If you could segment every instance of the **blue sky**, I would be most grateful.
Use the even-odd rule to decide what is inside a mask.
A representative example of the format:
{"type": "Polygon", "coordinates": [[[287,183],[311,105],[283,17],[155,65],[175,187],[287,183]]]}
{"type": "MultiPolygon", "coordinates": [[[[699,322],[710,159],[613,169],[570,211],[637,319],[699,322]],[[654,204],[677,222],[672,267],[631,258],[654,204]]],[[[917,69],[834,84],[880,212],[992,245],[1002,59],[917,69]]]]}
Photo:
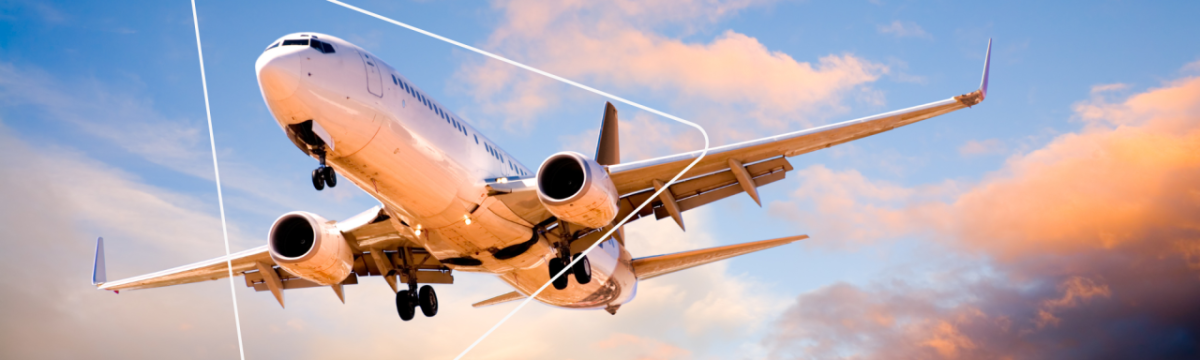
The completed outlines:
{"type": "MultiPolygon", "coordinates": [[[[763,209],[742,195],[685,216],[691,228],[684,234],[670,224],[639,224],[638,234],[659,235],[630,244],[635,256],[805,233],[813,236],[802,245],[738,258],[705,273],[716,284],[744,283],[751,296],[726,300],[747,302],[746,324],[733,335],[684,321],[657,334],[637,333],[635,314],[569,314],[600,333],[633,334],[635,346],[678,348],[695,357],[772,356],[773,321],[793,299],[842,283],[865,288],[897,278],[941,289],[947,272],[978,278],[997,276],[987,251],[957,251],[924,229],[889,234],[810,196],[829,189],[814,179],[862,180],[864,189],[884,195],[852,194],[849,209],[899,208],[927,201],[950,202],[980,182],[1006,174],[1006,165],[1050,144],[1064,134],[1087,130],[1076,106],[1094,101],[1116,101],[1189,75],[1200,58],[1196,3],[1084,2],[1023,3],[885,2],[802,1],[658,1],[639,12],[622,7],[545,5],[518,2],[357,1],[352,4],[468,44],[492,51],[706,125],[718,145],[917,105],[972,91],[977,86],[988,38],[995,40],[988,100],[980,106],[837,147],[789,159],[798,171],[762,190],[763,209]],[[762,57],[777,60],[779,67],[742,67],[753,59],[716,68],[689,67],[703,59],[674,56],[670,49],[700,57],[729,55],[722,41],[759,45],[762,57]],[[817,69],[794,84],[743,84],[738,79],[772,78],[766,70],[799,71],[817,69]],[[623,75],[677,61],[683,75],[664,75],[662,83],[623,75]],[[611,46],[623,38],[651,39],[646,47],[611,46]],[[578,64],[574,56],[598,58],[599,65],[578,64]],[[612,54],[588,46],[607,45],[612,54]]],[[[0,131],[33,158],[84,164],[158,200],[142,206],[116,198],[113,207],[152,212],[156,206],[176,207],[212,226],[217,207],[191,12],[188,2],[115,3],[19,2],[0,4],[0,131]]],[[[265,108],[253,71],[254,60],[271,41],[288,32],[311,31],[335,35],[369,49],[531,167],[558,150],[590,150],[605,98],[541,80],[439,41],[325,2],[202,2],[197,3],[217,150],[235,251],[259,245],[275,216],[293,210],[312,211],[332,219],[346,218],[377,203],[355,188],[312,191],[307,174],[316,164],[291,146],[265,108]],[[495,74],[500,83],[481,81],[477,74],[495,74]]],[[[91,214],[106,210],[81,205],[57,210],[70,238],[37,238],[70,249],[72,270],[85,269],[94,235],[108,236],[109,275],[118,278],[222,255],[220,232],[191,233],[189,242],[148,238],[91,214]]],[[[448,319],[439,318],[399,324],[386,302],[356,301],[355,294],[387,287],[369,280],[349,291],[353,317],[332,317],[327,294],[296,295],[296,303],[319,298],[324,301],[279,311],[270,297],[237,287],[242,311],[261,311],[242,324],[250,333],[298,320],[311,325],[291,327],[309,337],[351,327],[438,327],[470,320],[474,329],[492,324],[508,308],[448,319]]],[[[627,159],[663,155],[698,145],[694,133],[631,107],[618,105],[622,118],[631,124],[622,134],[627,159]]],[[[697,276],[662,286],[691,295],[647,304],[680,304],[646,311],[679,311],[683,319],[712,312],[680,310],[713,299],[705,290],[687,291],[707,278],[697,276]]],[[[444,293],[460,307],[504,288],[484,275],[459,275],[455,290],[444,293]]],[[[228,288],[223,283],[194,290],[162,290],[172,299],[193,294],[224,321],[228,288]]],[[[52,281],[77,298],[105,296],[86,289],[82,270],[52,281]]],[[[212,319],[211,342],[228,351],[227,325],[212,319]]],[[[5,179],[48,165],[29,160],[4,168],[5,179]]],[[[438,358],[470,342],[465,340],[419,354],[438,358]]],[[[568,311],[544,308],[523,315],[544,320],[568,311]]],[[[55,178],[64,187],[86,188],[89,178],[55,178]]],[[[602,356],[636,356],[594,344],[585,344],[602,356]]],[[[136,314],[135,310],[107,298],[105,310],[136,314]]],[[[38,232],[28,224],[5,221],[24,235],[38,232]]],[[[250,354],[269,354],[272,347],[251,342],[250,354]]],[[[837,354],[855,354],[870,346],[849,344],[837,354]]],[[[128,295],[153,302],[157,290],[128,295]]],[[[7,212],[20,212],[21,202],[6,201],[7,212]]],[[[509,332],[535,326],[515,321],[509,332]]],[[[110,346],[84,342],[81,351],[110,346]]],[[[134,356],[163,357],[151,349],[134,356]]],[[[180,309],[154,309],[166,317],[180,309]]],[[[480,349],[504,354],[505,346],[480,349]]],[[[757,55],[751,48],[732,57],[757,55]]],[[[152,235],[184,229],[164,227],[152,235]]],[[[46,257],[38,251],[22,262],[46,257]]]]}

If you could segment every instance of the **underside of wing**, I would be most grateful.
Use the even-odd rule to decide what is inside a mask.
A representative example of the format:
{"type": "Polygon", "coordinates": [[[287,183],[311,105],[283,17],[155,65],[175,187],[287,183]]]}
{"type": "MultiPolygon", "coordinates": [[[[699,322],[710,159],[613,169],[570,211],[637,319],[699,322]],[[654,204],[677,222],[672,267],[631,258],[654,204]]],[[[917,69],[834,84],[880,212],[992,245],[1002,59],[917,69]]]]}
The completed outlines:
{"type": "MultiPolygon", "coordinates": [[[[157,272],[110,282],[104,282],[96,284],[98,289],[115,291],[144,289],[183,284],[213,280],[228,277],[229,264],[232,263],[235,274],[256,269],[256,262],[274,263],[271,259],[266,246],[259,247],[212,259],[157,272]]],[[[103,272],[102,266],[103,261],[99,260],[96,272],[103,272]]],[[[103,259],[102,253],[98,253],[96,258],[103,259]]]]}
{"type": "Polygon", "coordinates": [[[98,239],[92,282],[100,290],[112,291],[145,289],[220,279],[228,277],[242,275],[247,286],[259,291],[270,291],[283,306],[283,290],[316,287],[332,287],[337,296],[344,301],[342,285],[357,284],[359,276],[382,276],[394,292],[398,290],[398,284],[408,283],[410,279],[418,283],[452,284],[454,279],[449,269],[414,241],[412,232],[403,221],[391,216],[381,207],[376,207],[340,222],[328,222],[332,232],[341,236],[329,239],[344,242],[346,256],[342,266],[346,270],[332,279],[327,279],[285,269],[274,260],[267,245],[179,267],[114,281],[107,281],[104,266],[103,239],[98,239]]]}
{"type": "Polygon", "coordinates": [[[775,239],[710,248],[634,259],[632,265],[638,280],[644,280],[710,263],[795,242],[808,238],[807,234],[775,239]]]}

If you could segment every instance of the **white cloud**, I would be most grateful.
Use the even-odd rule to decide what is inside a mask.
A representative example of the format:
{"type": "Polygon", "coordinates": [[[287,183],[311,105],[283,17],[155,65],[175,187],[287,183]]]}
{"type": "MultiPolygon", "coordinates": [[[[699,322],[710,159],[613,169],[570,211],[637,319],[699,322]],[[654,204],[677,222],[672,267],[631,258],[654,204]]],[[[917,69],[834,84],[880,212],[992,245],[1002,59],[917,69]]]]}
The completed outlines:
{"type": "Polygon", "coordinates": [[[896,20],[888,24],[877,25],[877,31],[882,34],[889,34],[901,38],[908,37],[927,38],[931,38],[933,37],[916,23],[896,20]]]}

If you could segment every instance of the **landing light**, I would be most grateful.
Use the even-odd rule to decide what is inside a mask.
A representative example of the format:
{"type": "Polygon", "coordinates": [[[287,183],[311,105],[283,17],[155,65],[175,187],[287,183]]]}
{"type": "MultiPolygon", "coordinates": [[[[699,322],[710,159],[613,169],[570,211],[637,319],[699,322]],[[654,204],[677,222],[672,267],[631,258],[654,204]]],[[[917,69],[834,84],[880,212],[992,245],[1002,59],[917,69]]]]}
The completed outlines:
{"type": "Polygon", "coordinates": [[[497,182],[501,184],[504,184],[508,182],[508,180],[509,179],[501,177],[503,178],[497,178],[497,182]]]}
{"type": "Polygon", "coordinates": [[[415,234],[416,236],[420,236],[422,231],[422,227],[419,223],[417,226],[416,224],[415,234]]]}
{"type": "Polygon", "coordinates": [[[466,225],[471,225],[472,221],[469,215],[464,215],[464,221],[466,225]]]}

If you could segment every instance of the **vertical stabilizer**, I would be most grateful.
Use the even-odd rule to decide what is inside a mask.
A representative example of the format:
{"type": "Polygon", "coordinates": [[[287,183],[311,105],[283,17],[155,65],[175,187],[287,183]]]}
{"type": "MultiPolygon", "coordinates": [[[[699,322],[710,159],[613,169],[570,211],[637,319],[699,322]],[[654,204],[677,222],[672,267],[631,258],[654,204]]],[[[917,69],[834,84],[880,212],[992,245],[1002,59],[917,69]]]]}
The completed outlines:
{"type": "Polygon", "coordinates": [[[598,164],[603,165],[615,165],[620,163],[619,140],[617,110],[610,102],[606,102],[606,106],[596,150],[595,159],[598,164]]]}
{"type": "Polygon", "coordinates": [[[103,238],[101,237],[97,239],[96,252],[94,260],[92,279],[92,285],[100,285],[107,281],[106,276],[104,256],[103,238]]]}

